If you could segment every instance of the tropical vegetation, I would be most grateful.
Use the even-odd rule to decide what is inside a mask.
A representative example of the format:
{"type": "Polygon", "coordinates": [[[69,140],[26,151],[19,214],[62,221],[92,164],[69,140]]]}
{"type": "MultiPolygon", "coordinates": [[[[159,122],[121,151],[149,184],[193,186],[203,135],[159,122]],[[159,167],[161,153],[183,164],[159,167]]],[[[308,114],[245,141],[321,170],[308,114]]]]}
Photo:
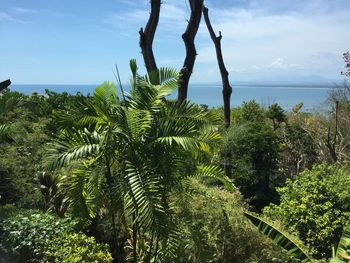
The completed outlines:
{"type": "Polygon", "coordinates": [[[0,262],[247,262],[348,262],[349,256],[350,172],[348,164],[350,153],[348,132],[350,107],[348,83],[335,89],[329,96],[329,107],[322,112],[305,112],[301,103],[288,112],[275,103],[265,108],[254,101],[245,102],[240,106],[231,109],[231,126],[226,127],[223,108],[211,108],[185,100],[179,104],[170,96],[179,86],[179,74],[177,70],[162,68],[149,72],[146,76],[139,75],[136,63],[133,59],[130,64],[132,74],[129,87],[106,82],[97,87],[92,95],[47,92],[43,94],[26,95],[8,90],[1,92],[0,100],[0,262]]]}

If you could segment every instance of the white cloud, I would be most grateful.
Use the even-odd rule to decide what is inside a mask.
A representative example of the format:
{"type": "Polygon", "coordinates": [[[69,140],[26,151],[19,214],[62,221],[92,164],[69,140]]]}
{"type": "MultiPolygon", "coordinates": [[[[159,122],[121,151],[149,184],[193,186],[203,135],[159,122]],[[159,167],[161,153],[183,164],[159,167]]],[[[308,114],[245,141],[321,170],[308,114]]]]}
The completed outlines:
{"type": "Polygon", "coordinates": [[[0,21],[15,21],[15,19],[10,15],[8,13],[0,12],[0,21]]]}
{"type": "MultiPolygon", "coordinates": [[[[233,6],[217,7],[213,1],[209,1],[209,13],[215,32],[221,31],[223,36],[222,43],[223,55],[227,68],[232,68],[236,72],[244,72],[248,74],[260,73],[273,74],[277,72],[292,73],[304,71],[304,74],[318,74],[327,77],[335,77],[339,75],[338,69],[335,65],[340,62],[342,52],[349,48],[350,35],[346,33],[350,24],[350,18],[347,11],[335,7],[340,0],[335,0],[334,4],[321,0],[311,0],[307,2],[299,0],[295,0],[292,7],[284,3],[278,3],[274,0],[251,1],[240,1],[241,5],[233,6]]],[[[186,1],[167,1],[162,4],[160,19],[155,40],[155,51],[159,61],[167,61],[166,54],[159,55],[157,47],[164,48],[163,41],[177,41],[178,50],[184,49],[180,34],[185,30],[190,13],[186,1]]],[[[150,7],[148,2],[137,0],[138,6],[126,5],[128,9],[117,13],[113,13],[104,19],[104,24],[109,26],[105,30],[117,30],[121,35],[129,31],[129,36],[138,39],[137,31],[146,24],[149,15],[150,7]]],[[[208,71],[208,67],[217,67],[215,51],[203,20],[196,39],[196,44],[198,56],[196,61],[195,70],[208,71]]],[[[182,61],[184,56],[177,60],[182,61]]]]}
{"type": "MultiPolygon", "coordinates": [[[[209,9],[212,22],[215,32],[221,31],[223,36],[222,40],[223,56],[228,68],[235,69],[235,72],[264,72],[268,74],[278,71],[291,72],[302,71],[306,74],[318,74],[327,77],[339,77],[338,69],[335,65],[339,60],[343,51],[348,50],[350,41],[350,35],[346,33],[350,24],[348,13],[342,10],[335,10],[326,14],[320,8],[311,13],[311,8],[304,13],[287,12],[283,13],[269,13],[259,8],[255,9],[239,9],[235,8],[217,9],[213,8],[209,9]]],[[[198,51],[198,63],[216,66],[215,50],[208,35],[206,27],[202,25],[199,32],[198,51]]]]}
{"type": "Polygon", "coordinates": [[[28,24],[32,23],[31,21],[27,21],[19,19],[16,18],[9,14],[4,12],[0,12],[0,21],[5,22],[12,22],[24,24],[28,24]]]}
{"type": "Polygon", "coordinates": [[[14,13],[19,14],[32,14],[37,13],[37,10],[31,9],[20,7],[14,7],[13,10],[14,13]]]}
{"type": "Polygon", "coordinates": [[[166,3],[162,4],[160,16],[160,26],[163,23],[169,26],[170,25],[173,27],[169,29],[171,30],[178,29],[180,28],[184,30],[184,25],[185,27],[187,22],[186,22],[188,18],[188,14],[186,11],[185,7],[183,5],[175,4],[169,4],[168,2],[164,2],[166,3]]]}
{"type": "Polygon", "coordinates": [[[278,58],[272,62],[267,68],[276,69],[283,69],[281,70],[288,69],[300,69],[300,70],[304,69],[304,67],[297,64],[293,64],[286,63],[284,59],[282,58],[278,58]]]}
{"type": "Polygon", "coordinates": [[[297,64],[292,63],[288,63],[282,58],[278,58],[276,59],[270,63],[263,65],[257,65],[255,64],[244,68],[240,67],[231,69],[229,71],[240,73],[255,73],[268,72],[272,72],[276,73],[278,71],[286,71],[290,70],[294,71],[298,70],[302,70],[306,69],[302,66],[297,64]]]}
{"type": "MultiPolygon", "coordinates": [[[[179,2],[175,1],[173,2],[166,2],[162,3],[159,21],[157,31],[161,34],[158,34],[158,38],[167,37],[175,32],[181,32],[185,30],[189,13],[187,9],[185,1],[181,1],[179,2]]],[[[140,5],[136,6],[133,4],[126,4],[128,10],[123,10],[119,12],[115,12],[110,14],[105,18],[103,19],[103,23],[113,28],[118,30],[127,28],[138,29],[145,26],[149,17],[150,10],[150,6],[148,4],[146,7],[140,3],[140,5]]]]}

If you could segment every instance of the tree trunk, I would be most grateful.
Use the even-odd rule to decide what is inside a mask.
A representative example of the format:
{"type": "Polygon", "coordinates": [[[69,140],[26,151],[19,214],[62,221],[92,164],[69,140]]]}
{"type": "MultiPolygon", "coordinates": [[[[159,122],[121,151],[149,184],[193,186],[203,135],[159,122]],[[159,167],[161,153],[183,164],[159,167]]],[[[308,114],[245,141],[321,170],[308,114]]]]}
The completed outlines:
{"type": "MultiPolygon", "coordinates": [[[[230,85],[228,75],[229,75],[224,63],[221,46],[221,42],[222,36],[220,31],[218,36],[216,36],[211,24],[208,13],[208,8],[203,6],[203,13],[206,24],[211,38],[215,46],[217,60],[221,76],[223,89],[222,90],[223,97],[224,113],[224,125],[227,130],[230,126],[230,99],[232,92],[232,88],[230,85]]],[[[232,174],[231,153],[229,153],[225,156],[225,160],[224,167],[225,175],[230,178],[232,174]]]]}
{"type": "Polygon", "coordinates": [[[230,125],[230,99],[232,92],[232,88],[230,85],[228,75],[229,75],[224,63],[223,58],[221,46],[221,41],[222,37],[221,32],[219,32],[219,36],[216,36],[211,24],[208,13],[208,9],[207,7],[203,7],[203,13],[206,24],[212,40],[215,46],[218,65],[219,66],[222,82],[223,89],[222,91],[223,95],[224,113],[224,118],[225,126],[227,129],[230,125]]]}
{"type": "Polygon", "coordinates": [[[331,157],[334,162],[336,162],[338,161],[338,157],[336,152],[336,148],[338,131],[338,111],[339,101],[335,101],[335,130],[333,138],[333,142],[331,142],[331,132],[329,127],[328,131],[326,145],[329,150],[331,157]]]}
{"type": "Polygon", "coordinates": [[[133,223],[134,221],[132,228],[132,238],[133,254],[133,263],[137,263],[138,260],[137,255],[137,245],[138,239],[137,241],[138,235],[137,236],[138,229],[137,224],[135,218],[136,220],[135,212],[133,215],[133,223]]]}
{"type": "Polygon", "coordinates": [[[191,15],[186,29],[182,37],[185,45],[186,51],[186,55],[183,66],[180,72],[181,74],[179,82],[179,88],[178,92],[177,105],[180,105],[183,101],[187,99],[187,95],[189,80],[191,76],[193,69],[197,53],[195,47],[194,40],[197,33],[201,18],[202,11],[203,5],[203,0],[189,0],[191,9],[191,15]]]}
{"type": "Polygon", "coordinates": [[[149,19],[144,31],[142,27],[139,32],[140,36],[140,46],[141,48],[144,61],[147,71],[148,72],[152,71],[157,70],[157,67],[153,52],[152,45],[153,45],[153,41],[159,20],[161,1],[162,0],[151,0],[151,10],[149,19]]]}
{"type": "Polygon", "coordinates": [[[116,226],[115,211],[115,207],[113,195],[113,181],[109,158],[108,160],[107,156],[105,159],[106,170],[105,175],[108,188],[110,207],[110,212],[112,224],[112,241],[113,243],[111,247],[113,256],[114,257],[116,262],[121,263],[125,261],[124,259],[125,257],[124,244],[118,244],[118,236],[116,226]]]}

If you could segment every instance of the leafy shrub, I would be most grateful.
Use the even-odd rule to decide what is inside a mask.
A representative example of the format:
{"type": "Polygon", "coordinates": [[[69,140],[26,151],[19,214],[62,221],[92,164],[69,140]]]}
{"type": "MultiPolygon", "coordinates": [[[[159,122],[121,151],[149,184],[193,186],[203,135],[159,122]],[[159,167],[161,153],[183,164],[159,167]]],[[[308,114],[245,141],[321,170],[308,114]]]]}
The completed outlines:
{"type": "Polygon", "coordinates": [[[49,140],[49,136],[44,132],[49,118],[34,118],[32,113],[23,107],[14,110],[8,113],[5,122],[11,124],[11,141],[0,140],[0,150],[1,154],[0,163],[0,204],[13,203],[19,207],[34,208],[41,204],[41,196],[35,176],[35,173],[43,168],[43,155],[46,149],[42,146],[49,140]]]}
{"type": "Polygon", "coordinates": [[[266,119],[266,113],[264,109],[254,100],[252,100],[247,102],[243,102],[242,106],[234,109],[234,114],[232,114],[234,124],[242,124],[248,122],[255,122],[264,123],[266,119]]]}
{"type": "Polygon", "coordinates": [[[77,223],[76,221],[68,218],[64,219],[60,219],[48,214],[32,210],[22,210],[19,214],[9,217],[2,222],[1,233],[1,244],[3,244],[3,250],[4,250],[13,257],[18,258],[19,262],[28,262],[37,260],[41,255],[42,251],[45,246],[46,240],[51,239],[61,234],[73,231],[77,223]]]}
{"type": "Polygon", "coordinates": [[[308,131],[303,128],[302,125],[297,122],[290,122],[285,128],[284,132],[283,149],[283,156],[282,161],[279,168],[284,176],[288,178],[293,178],[301,172],[307,168],[311,169],[318,159],[317,145],[315,140],[308,131]]]}
{"type": "Polygon", "coordinates": [[[306,170],[297,177],[295,181],[287,181],[287,186],[277,189],[281,196],[281,203],[277,205],[272,204],[264,209],[264,214],[274,220],[280,220],[285,227],[296,234],[307,244],[314,250],[312,252],[315,257],[320,258],[330,255],[332,245],[337,245],[342,232],[343,226],[348,223],[350,216],[350,193],[349,189],[350,181],[350,174],[343,169],[335,166],[328,166],[324,164],[315,166],[310,170],[306,170]]]}
{"type": "Polygon", "coordinates": [[[193,180],[190,187],[190,199],[186,198],[175,201],[179,204],[178,215],[180,219],[181,223],[179,227],[183,236],[182,241],[182,245],[183,251],[180,251],[181,258],[176,262],[220,262],[225,263],[234,262],[238,263],[263,262],[290,262],[288,256],[280,249],[258,231],[243,215],[244,205],[242,198],[238,191],[235,193],[230,193],[215,187],[207,187],[195,180],[193,180]]]}
{"type": "Polygon", "coordinates": [[[88,237],[84,234],[80,233],[65,233],[53,239],[47,239],[45,245],[45,250],[43,253],[44,255],[40,262],[61,263],[69,263],[88,262],[105,263],[112,262],[112,257],[109,251],[109,246],[106,244],[100,244],[96,243],[94,237],[88,237]]]}
{"type": "Polygon", "coordinates": [[[4,205],[0,205],[0,223],[4,220],[10,217],[14,216],[20,212],[20,210],[15,206],[11,204],[8,204],[4,205]]]}
{"type": "Polygon", "coordinates": [[[271,127],[263,123],[255,122],[248,122],[243,124],[237,125],[230,128],[225,136],[223,145],[221,151],[221,156],[232,156],[232,178],[236,186],[238,186],[244,197],[250,199],[250,204],[259,210],[276,198],[276,194],[272,186],[272,180],[278,172],[277,168],[280,152],[279,141],[271,127]]]}

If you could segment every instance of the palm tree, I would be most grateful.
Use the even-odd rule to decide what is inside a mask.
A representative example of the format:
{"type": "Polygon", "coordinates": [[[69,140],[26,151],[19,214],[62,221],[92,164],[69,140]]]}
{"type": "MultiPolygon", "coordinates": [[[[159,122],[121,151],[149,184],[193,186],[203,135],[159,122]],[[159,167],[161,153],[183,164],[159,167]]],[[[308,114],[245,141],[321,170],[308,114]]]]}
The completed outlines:
{"type": "Polygon", "coordinates": [[[215,166],[191,168],[187,162],[190,158],[198,157],[200,151],[210,151],[212,144],[218,142],[221,138],[214,123],[219,122],[218,117],[187,101],[177,106],[176,102],[165,99],[177,88],[179,75],[176,70],[162,68],[143,77],[138,76],[136,63],[132,60],[131,65],[133,76],[131,83],[131,92],[127,95],[123,94],[123,100],[119,97],[116,87],[110,83],[105,83],[96,88],[92,99],[81,114],[64,114],[62,118],[74,119],[75,127],[63,130],[56,142],[52,144],[49,153],[50,169],[60,169],[68,166],[73,172],[64,181],[67,194],[72,206],[84,207],[84,211],[93,218],[98,212],[100,200],[107,198],[113,229],[113,246],[121,248],[118,252],[119,262],[123,262],[125,257],[124,246],[127,238],[132,242],[133,262],[137,262],[137,246],[139,238],[149,238],[147,261],[155,261],[158,255],[169,260],[176,257],[176,249],[179,233],[173,218],[173,205],[169,200],[169,194],[181,190],[190,173],[197,176],[214,176],[230,187],[231,183],[224,176],[222,171],[215,166]],[[117,234],[117,224],[123,228],[123,238],[118,241],[117,234]],[[162,253],[156,254],[163,247],[162,253]],[[156,85],[151,83],[161,83],[156,85]]]}

